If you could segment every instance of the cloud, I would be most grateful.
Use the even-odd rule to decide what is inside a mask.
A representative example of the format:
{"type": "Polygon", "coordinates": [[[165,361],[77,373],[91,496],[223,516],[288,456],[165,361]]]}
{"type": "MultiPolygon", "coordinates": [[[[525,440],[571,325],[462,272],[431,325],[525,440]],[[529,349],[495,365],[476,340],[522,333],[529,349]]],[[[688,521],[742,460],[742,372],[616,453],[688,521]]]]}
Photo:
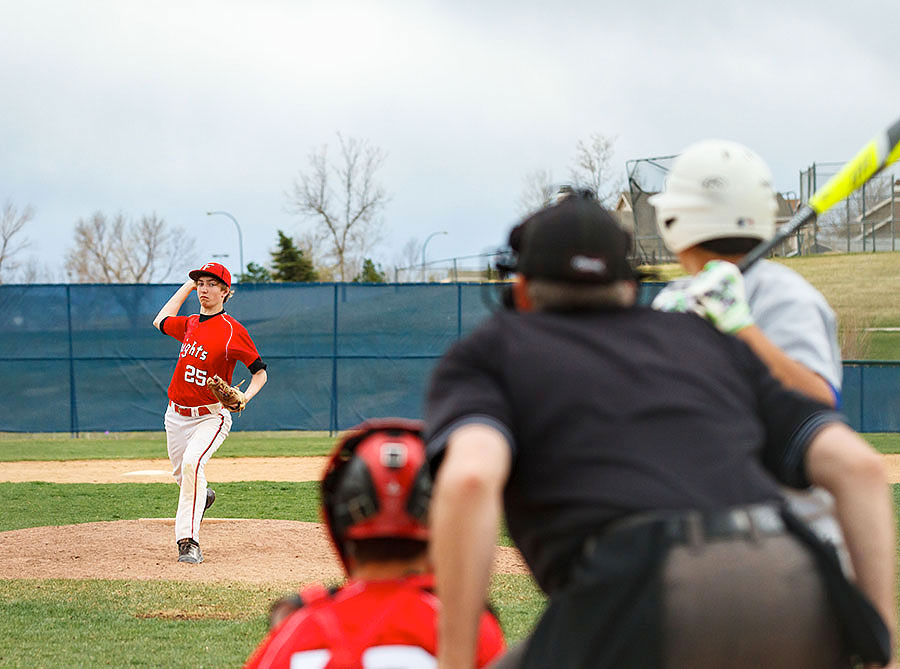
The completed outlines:
{"type": "Polygon", "coordinates": [[[245,259],[265,263],[277,228],[297,233],[302,223],[285,212],[284,192],[314,146],[335,142],[335,132],[367,138],[389,153],[382,177],[394,197],[386,214],[389,230],[385,253],[411,237],[446,228],[451,234],[434,241],[433,253],[465,255],[501,242],[513,220],[524,174],[539,167],[564,176],[577,140],[596,132],[618,136],[617,159],[623,170],[626,159],[673,153],[701,137],[720,136],[750,144],[771,163],[779,189],[796,189],[796,173],[814,161],[847,159],[868,138],[893,119],[900,105],[893,32],[900,21],[899,6],[862,0],[850,12],[811,1],[708,4],[695,0],[607,4],[578,1],[555,7],[545,3],[403,2],[190,1],[181,3],[143,3],[124,0],[60,3],[37,0],[26,3],[0,3],[0,89],[6,93],[0,112],[0,198],[37,207],[34,226],[46,232],[38,246],[45,260],[62,257],[75,220],[99,209],[138,215],[152,211],[197,233],[201,253],[237,253],[234,239],[204,216],[208,209],[230,210],[244,225],[245,259]]]}

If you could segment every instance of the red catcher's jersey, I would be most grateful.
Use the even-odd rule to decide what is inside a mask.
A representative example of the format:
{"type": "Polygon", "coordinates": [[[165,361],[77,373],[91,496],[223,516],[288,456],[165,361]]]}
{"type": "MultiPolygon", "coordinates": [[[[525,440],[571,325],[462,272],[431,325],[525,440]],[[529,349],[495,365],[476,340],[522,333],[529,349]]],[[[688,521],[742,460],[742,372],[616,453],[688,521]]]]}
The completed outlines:
{"type": "Polygon", "coordinates": [[[248,366],[260,356],[246,329],[236,320],[227,314],[222,313],[200,322],[200,315],[167,317],[162,324],[163,332],[182,342],[181,351],[168,390],[168,399],[182,406],[198,406],[216,403],[216,398],[206,387],[206,379],[218,375],[230,385],[235,364],[239,360],[248,366]]]}
{"type": "MultiPolygon", "coordinates": [[[[438,598],[433,594],[434,576],[430,574],[383,581],[350,581],[336,593],[307,603],[273,630],[246,662],[245,669],[279,668],[286,669],[423,669],[436,667],[438,598]]],[[[483,667],[502,653],[505,646],[499,623],[491,613],[484,612],[480,624],[476,667],[483,667]]]]}

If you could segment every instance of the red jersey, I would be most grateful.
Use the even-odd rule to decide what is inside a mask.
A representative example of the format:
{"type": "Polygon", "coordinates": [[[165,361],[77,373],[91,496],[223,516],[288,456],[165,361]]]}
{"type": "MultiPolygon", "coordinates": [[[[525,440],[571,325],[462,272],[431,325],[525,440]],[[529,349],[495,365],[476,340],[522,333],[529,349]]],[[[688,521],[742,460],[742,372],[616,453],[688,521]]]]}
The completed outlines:
{"type": "MultiPolygon", "coordinates": [[[[324,594],[306,603],[272,631],[246,662],[245,669],[279,668],[288,669],[379,669],[391,668],[420,669],[436,667],[438,598],[433,594],[434,574],[428,574],[384,581],[351,581],[332,595],[324,594]]],[[[502,653],[505,646],[499,623],[491,613],[484,612],[480,624],[476,667],[483,667],[502,653]]]]}
{"type": "Polygon", "coordinates": [[[168,399],[182,406],[199,406],[217,403],[217,398],[207,389],[206,380],[217,374],[230,385],[235,364],[239,360],[249,367],[260,356],[246,329],[236,320],[223,312],[200,321],[200,315],[166,317],[161,325],[162,331],[182,342],[181,351],[168,390],[168,399]]]}

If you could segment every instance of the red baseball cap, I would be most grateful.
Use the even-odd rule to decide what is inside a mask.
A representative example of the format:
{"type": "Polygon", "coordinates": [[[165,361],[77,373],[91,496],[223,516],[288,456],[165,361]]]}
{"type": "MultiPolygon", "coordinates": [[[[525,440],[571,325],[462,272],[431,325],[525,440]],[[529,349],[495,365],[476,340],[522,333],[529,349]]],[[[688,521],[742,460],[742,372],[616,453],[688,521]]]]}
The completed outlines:
{"type": "Polygon", "coordinates": [[[205,264],[198,269],[189,272],[189,277],[196,281],[199,277],[204,275],[211,276],[225,283],[228,288],[230,288],[231,282],[231,275],[228,269],[221,264],[213,262],[205,264]]]}

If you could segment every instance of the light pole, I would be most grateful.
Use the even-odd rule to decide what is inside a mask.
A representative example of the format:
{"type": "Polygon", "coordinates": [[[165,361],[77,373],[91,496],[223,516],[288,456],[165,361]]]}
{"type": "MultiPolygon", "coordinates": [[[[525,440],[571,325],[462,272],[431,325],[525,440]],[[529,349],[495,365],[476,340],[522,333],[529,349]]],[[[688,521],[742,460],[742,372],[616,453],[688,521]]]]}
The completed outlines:
{"type": "Polygon", "coordinates": [[[432,238],[439,235],[446,235],[449,233],[445,231],[438,231],[430,234],[425,240],[423,244],[422,253],[422,280],[424,283],[425,277],[426,253],[427,245],[432,238]]]}
{"type": "Polygon", "coordinates": [[[213,215],[223,215],[231,219],[234,223],[237,229],[239,242],[240,264],[239,275],[243,275],[244,269],[242,235],[240,225],[233,215],[225,211],[210,211],[206,212],[208,216],[213,215]]]}

